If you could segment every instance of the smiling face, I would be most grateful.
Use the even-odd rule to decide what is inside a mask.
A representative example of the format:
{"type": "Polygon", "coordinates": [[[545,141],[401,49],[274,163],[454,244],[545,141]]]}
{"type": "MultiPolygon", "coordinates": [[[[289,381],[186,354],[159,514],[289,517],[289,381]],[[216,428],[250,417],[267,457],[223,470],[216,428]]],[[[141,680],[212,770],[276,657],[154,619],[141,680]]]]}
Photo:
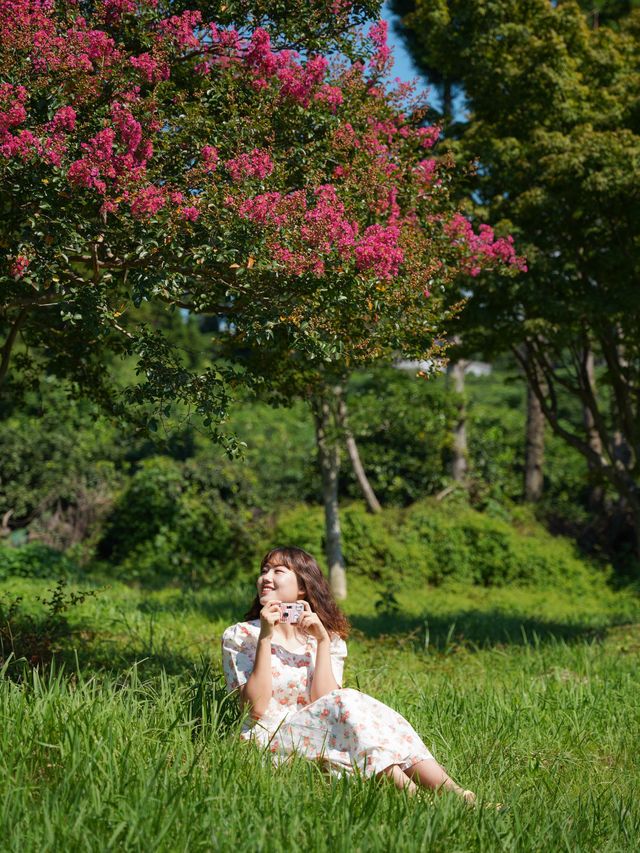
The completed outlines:
{"type": "Polygon", "coordinates": [[[277,562],[268,564],[263,567],[256,584],[260,603],[263,605],[272,599],[284,602],[294,602],[304,597],[304,591],[295,572],[286,566],[277,562]]]}

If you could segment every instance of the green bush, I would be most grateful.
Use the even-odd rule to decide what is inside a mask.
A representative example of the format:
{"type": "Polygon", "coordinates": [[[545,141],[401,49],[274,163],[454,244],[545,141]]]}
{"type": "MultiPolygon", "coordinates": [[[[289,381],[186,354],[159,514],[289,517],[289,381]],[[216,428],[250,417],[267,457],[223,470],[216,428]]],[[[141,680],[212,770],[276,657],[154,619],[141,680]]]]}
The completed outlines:
{"type": "Polygon", "coordinates": [[[0,545],[0,581],[14,577],[50,579],[78,575],[81,571],[74,562],[61,552],[40,543],[32,542],[17,548],[9,547],[0,545]]]}
{"type": "Polygon", "coordinates": [[[213,576],[229,577],[241,570],[250,552],[249,516],[235,509],[204,476],[199,475],[195,467],[159,456],[144,460],[119,498],[107,523],[100,549],[100,556],[116,564],[116,574],[124,580],[137,581],[153,585],[174,581],[197,584],[213,576]]]}
{"type": "MultiPolygon", "coordinates": [[[[570,540],[552,537],[523,512],[517,525],[481,513],[467,506],[443,504],[429,498],[404,509],[389,509],[378,515],[371,515],[362,504],[355,503],[342,507],[341,518],[345,563],[349,572],[367,577],[382,584],[416,582],[438,585],[448,580],[486,586],[517,584],[578,589],[592,585],[596,570],[577,556],[570,540]]],[[[299,506],[285,512],[274,526],[272,544],[296,545],[309,551],[324,565],[324,524],[321,507],[299,506]]]]}
{"type": "Polygon", "coordinates": [[[592,582],[596,570],[577,556],[573,544],[566,539],[553,537],[536,524],[528,531],[519,530],[514,524],[478,512],[470,508],[459,507],[454,510],[433,501],[422,501],[405,510],[403,529],[407,540],[417,538],[425,548],[426,579],[435,584],[451,579],[487,586],[511,584],[529,584],[543,586],[579,587],[592,582]]]}

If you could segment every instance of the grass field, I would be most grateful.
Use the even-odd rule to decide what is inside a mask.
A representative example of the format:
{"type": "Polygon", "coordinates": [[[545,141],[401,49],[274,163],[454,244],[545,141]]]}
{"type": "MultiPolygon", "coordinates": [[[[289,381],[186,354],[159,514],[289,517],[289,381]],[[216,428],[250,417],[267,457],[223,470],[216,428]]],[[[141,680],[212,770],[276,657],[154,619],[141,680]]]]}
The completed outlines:
{"type": "MultiPolygon", "coordinates": [[[[0,679],[1,848],[8,851],[275,851],[286,850],[333,851],[634,851],[640,848],[640,820],[638,750],[640,743],[640,600],[627,593],[612,593],[602,584],[576,596],[542,589],[485,589],[463,586],[398,591],[399,612],[381,613],[373,606],[377,596],[363,579],[353,578],[347,608],[354,625],[344,683],[374,695],[406,716],[439,760],[460,783],[477,791],[480,799],[508,803],[504,812],[468,808],[452,796],[407,798],[386,782],[326,778],[317,767],[301,759],[275,771],[256,748],[238,741],[235,710],[220,690],[219,637],[225,626],[241,618],[252,591],[240,585],[187,594],[173,588],[150,593],[115,584],[69,612],[75,633],[58,655],[65,669],[16,681],[17,663],[5,665],[9,678],[0,679]]],[[[18,580],[2,585],[0,595],[42,593],[51,583],[18,580]]]]}

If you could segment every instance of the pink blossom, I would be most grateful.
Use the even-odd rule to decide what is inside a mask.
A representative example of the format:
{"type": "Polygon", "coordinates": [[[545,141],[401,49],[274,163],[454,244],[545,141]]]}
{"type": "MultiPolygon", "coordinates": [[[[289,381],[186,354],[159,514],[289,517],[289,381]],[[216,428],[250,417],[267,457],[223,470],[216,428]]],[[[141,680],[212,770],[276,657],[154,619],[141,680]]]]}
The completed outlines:
{"type": "Polygon", "coordinates": [[[136,0],[102,0],[102,4],[105,11],[105,16],[107,23],[118,23],[123,15],[132,14],[136,9],[136,0]]]}
{"type": "Polygon", "coordinates": [[[166,202],[165,194],[161,188],[154,185],[150,185],[137,193],[131,204],[131,211],[133,216],[138,219],[145,219],[150,218],[163,208],[166,202]]]}
{"type": "Polygon", "coordinates": [[[435,126],[420,127],[415,131],[415,135],[423,148],[432,148],[438,140],[440,133],[440,129],[435,126]]]}
{"type": "Polygon", "coordinates": [[[343,97],[342,90],[338,87],[327,85],[323,85],[316,93],[314,96],[315,100],[326,103],[334,113],[343,102],[343,97]]]}
{"type": "Polygon", "coordinates": [[[195,222],[198,218],[200,214],[199,210],[194,206],[184,206],[179,211],[179,217],[187,221],[195,222]]]}
{"type": "Polygon", "coordinates": [[[273,171],[274,165],[269,154],[256,148],[248,153],[241,154],[236,158],[226,161],[225,166],[231,177],[234,182],[238,182],[253,177],[262,179],[270,175],[273,171]]]}
{"type": "Polygon", "coordinates": [[[175,43],[176,46],[184,50],[198,48],[200,45],[200,41],[196,33],[197,28],[202,24],[202,15],[200,11],[186,11],[179,15],[175,15],[160,22],[159,28],[164,35],[175,43]]]}
{"type": "Polygon", "coordinates": [[[61,108],[54,114],[53,118],[49,124],[48,129],[54,132],[59,131],[73,132],[75,130],[77,114],[74,108],[70,106],[66,106],[61,108]]]}
{"type": "Polygon", "coordinates": [[[473,276],[477,276],[481,271],[483,264],[495,262],[513,267],[522,272],[527,272],[527,267],[525,259],[516,255],[511,237],[495,239],[494,231],[488,224],[480,224],[478,234],[474,233],[472,225],[465,217],[458,213],[454,215],[445,226],[445,233],[451,238],[453,245],[460,246],[467,256],[466,271],[473,276]]]}
{"type": "Polygon", "coordinates": [[[10,274],[17,279],[22,277],[26,271],[29,265],[29,259],[23,255],[17,255],[13,260],[10,267],[10,274]]]}
{"type": "Polygon", "coordinates": [[[138,149],[142,140],[142,126],[134,117],[128,108],[115,101],[111,106],[111,116],[121,141],[124,143],[127,153],[133,155],[138,149]]]}
{"type": "Polygon", "coordinates": [[[116,201],[107,199],[102,204],[100,208],[100,212],[102,216],[106,219],[106,217],[109,213],[113,213],[117,211],[118,207],[118,203],[116,201]]]}
{"type": "Polygon", "coordinates": [[[413,171],[423,184],[428,185],[431,183],[435,174],[437,166],[437,161],[431,157],[420,161],[413,171]]]}
{"type": "Polygon", "coordinates": [[[136,56],[131,56],[129,59],[130,64],[139,71],[146,80],[151,83],[155,83],[169,78],[169,66],[165,63],[159,63],[150,53],[146,52],[136,56]]]}
{"type": "Polygon", "coordinates": [[[377,71],[389,70],[393,64],[392,52],[387,43],[388,31],[388,25],[386,21],[381,19],[370,28],[368,33],[368,37],[375,47],[375,51],[369,62],[369,66],[377,71]]]}
{"type": "Polygon", "coordinates": [[[398,273],[398,269],[404,258],[404,253],[398,244],[399,236],[399,228],[393,225],[385,227],[380,225],[373,225],[365,229],[362,237],[355,246],[356,266],[363,271],[371,270],[380,278],[389,279],[398,273]]]}
{"type": "Polygon", "coordinates": [[[207,145],[201,149],[200,156],[204,170],[211,173],[216,170],[219,159],[218,149],[215,147],[207,145]]]}

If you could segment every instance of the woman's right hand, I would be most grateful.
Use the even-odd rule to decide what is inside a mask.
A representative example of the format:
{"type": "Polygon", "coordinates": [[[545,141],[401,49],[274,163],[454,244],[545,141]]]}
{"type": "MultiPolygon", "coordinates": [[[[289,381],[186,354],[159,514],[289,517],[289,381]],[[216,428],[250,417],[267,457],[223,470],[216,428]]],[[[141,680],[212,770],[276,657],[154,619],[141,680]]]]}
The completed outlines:
{"type": "Polygon", "coordinates": [[[281,616],[280,600],[269,600],[262,608],[260,612],[260,636],[264,638],[273,636],[273,627],[280,621],[281,616]]]}

